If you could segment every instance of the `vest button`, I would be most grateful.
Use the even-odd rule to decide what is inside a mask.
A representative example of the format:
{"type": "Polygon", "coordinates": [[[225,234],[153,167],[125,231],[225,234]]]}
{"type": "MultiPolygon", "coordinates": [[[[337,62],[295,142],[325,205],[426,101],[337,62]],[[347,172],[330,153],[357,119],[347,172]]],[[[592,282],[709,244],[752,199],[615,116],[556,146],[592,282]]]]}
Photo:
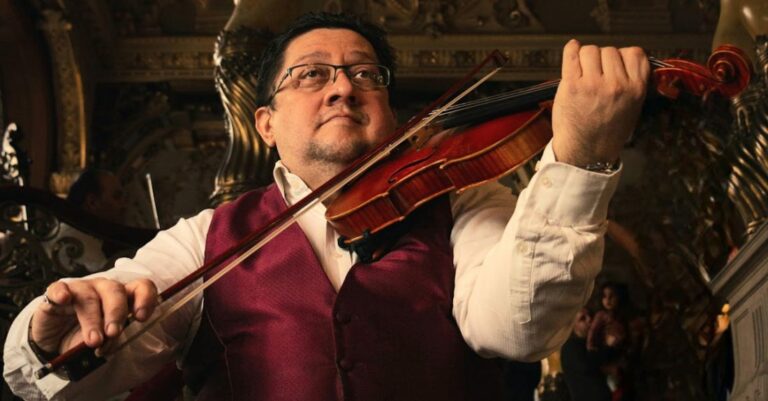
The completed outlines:
{"type": "Polygon", "coordinates": [[[345,372],[348,372],[352,370],[354,366],[354,363],[348,359],[344,358],[342,358],[338,360],[338,365],[341,370],[345,372]]]}
{"type": "Polygon", "coordinates": [[[350,322],[351,320],[351,315],[348,314],[343,312],[336,312],[336,313],[334,317],[337,323],[346,324],[350,322]]]}

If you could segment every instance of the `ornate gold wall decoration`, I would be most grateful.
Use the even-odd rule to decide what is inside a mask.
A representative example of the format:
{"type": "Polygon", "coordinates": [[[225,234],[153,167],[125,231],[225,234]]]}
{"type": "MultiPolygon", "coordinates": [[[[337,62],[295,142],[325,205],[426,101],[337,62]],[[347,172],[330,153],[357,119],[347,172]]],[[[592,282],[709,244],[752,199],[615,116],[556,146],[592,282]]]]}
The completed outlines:
{"type": "Polygon", "coordinates": [[[50,8],[44,8],[40,10],[43,17],[40,27],[48,43],[51,55],[54,89],[56,96],[56,104],[59,138],[59,150],[58,171],[54,172],[51,178],[51,189],[55,192],[61,194],[66,193],[72,181],[86,164],[87,146],[85,113],[83,87],[79,68],[70,37],[71,24],[64,16],[61,10],[50,8]]]}
{"type": "MultiPolygon", "coordinates": [[[[518,81],[550,79],[559,74],[562,47],[571,37],[566,35],[463,35],[455,34],[434,38],[418,35],[391,35],[390,40],[395,48],[398,62],[398,78],[432,77],[437,78],[458,78],[472,66],[481,60],[493,49],[501,49],[510,59],[508,66],[493,79],[509,81],[518,81]]],[[[210,46],[214,39],[210,37],[182,38],[138,38],[126,39],[118,50],[113,69],[103,71],[100,82],[151,82],[182,79],[208,80],[212,78],[213,60],[214,56],[210,46]]],[[[682,53],[687,57],[702,61],[709,55],[708,44],[711,36],[703,34],[681,34],[670,37],[663,35],[579,35],[581,41],[603,45],[620,46],[641,45],[648,53],[660,58],[678,56],[682,53]]]]}
{"type": "Polygon", "coordinates": [[[521,0],[512,1],[506,0],[495,0],[493,3],[494,15],[497,22],[502,26],[512,30],[519,30],[523,28],[527,28],[533,31],[544,31],[542,24],[538,21],[530,11],[525,1],[521,0]]]}
{"type": "Polygon", "coordinates": [[[625,0],[621,1],[599,0],[597,6],[591,13],[603,31],[620,33],[629,32],[672,32],[672,27],[669,0],[656,0],[639,2],[625,0]]]}
{"type": "Polygon", "coordinates": [[[209,80],[213,78],[213,71],[214,65],[212,44],[216,42],[214,37],[159,37],[155,38],[136,38],[124,39],[116,52],[114,66],[110,69],[104,70],[99,80],[103,82],[140,82],[184,79],[209,80]]]}
{"type": "MultiPolygon", "coordinates": [[[[514,81],[545,80],[559,77],[562,48],[571,37],[567,35],[463,35],[454,34],[435,38],[413,35],[391,35],[390,40],[396,50],[396,55],[398,62],[398,78],[459,78],[473,65],[477,64],[494,49],[499,49],[510,59],[504,69],[495,76],[493,80],[514,81]]],[[[709,35],[681,34],[672,37],[665,35],[578,35],[579,39],[586,43],[592,43],[605,46],[625,46],[634,45],[643,47],[649,54],[659,58],[678,57],[682,52],[688,58],[701,61],[706,60],[709,54],[708,45],[710,39],[709,35]]]]}
{"type": "Polygon", "coordinates": [[[519,32],[543,32],[542,26],[530,11],[523,0],[453,0],[449,1],[433,0],[368,0],[364,4],[370,20],[376,22],[392,33],[428,34],[434,36],[459,32],[466,33],[476,32],[493,33],[514,31],[519,32]]]}

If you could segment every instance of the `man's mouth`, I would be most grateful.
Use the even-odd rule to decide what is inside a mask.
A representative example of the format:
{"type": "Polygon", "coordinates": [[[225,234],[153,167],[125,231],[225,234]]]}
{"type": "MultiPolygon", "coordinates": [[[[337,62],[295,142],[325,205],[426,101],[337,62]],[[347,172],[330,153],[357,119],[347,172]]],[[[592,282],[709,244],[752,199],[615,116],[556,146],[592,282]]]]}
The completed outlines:
{"type": "Polygon", "coordinates": [[[359,124],[360,122],[352,116],[348,115],[339,115],[335,116],[332,116],[325,121],[327,122],[339,119],[351,121],[359,124]]]}
{"type": "Polygon", "coordinates": [[[343,120],[355,123],[356,124],[361,124],[365,121],[365,117],[362,113],[356,112],[334,112],[321,119],[320,125],[322,125],[335,120],[343,120]]]}

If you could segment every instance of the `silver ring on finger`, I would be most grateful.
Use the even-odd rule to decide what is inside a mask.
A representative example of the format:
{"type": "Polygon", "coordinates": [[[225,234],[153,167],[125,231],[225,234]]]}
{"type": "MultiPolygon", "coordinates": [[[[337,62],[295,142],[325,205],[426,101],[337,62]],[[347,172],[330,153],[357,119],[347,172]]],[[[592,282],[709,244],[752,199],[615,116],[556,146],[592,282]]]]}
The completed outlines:
{"type": "Polygon", "coordinates": [[[43,296],[43,302],[52,306],[60,306],[59,304],[53,301],[48,297],[47,293],[44,293],[43,296]]]}

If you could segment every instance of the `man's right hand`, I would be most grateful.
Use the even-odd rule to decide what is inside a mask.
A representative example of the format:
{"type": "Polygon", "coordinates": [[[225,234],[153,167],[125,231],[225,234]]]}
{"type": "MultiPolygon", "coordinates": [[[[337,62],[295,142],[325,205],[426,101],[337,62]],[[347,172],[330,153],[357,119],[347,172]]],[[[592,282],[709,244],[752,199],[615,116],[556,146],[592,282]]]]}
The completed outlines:
{"type": "Polygon", "coordinates": [[[53,282],[45,291],[49,302],[40,303],[33,316],[30,329],[31,340],[46,352],[64,352],[83,341],[90,347],[95,348],[102,346],[106,338],[115,338],[122,332],[128,315],[132,313],[135,319],[142,322],[147,320],[158,304],[158,291],[153,282],[147,279],[139,279],[126,284],[103,278],[53,282]]]}

